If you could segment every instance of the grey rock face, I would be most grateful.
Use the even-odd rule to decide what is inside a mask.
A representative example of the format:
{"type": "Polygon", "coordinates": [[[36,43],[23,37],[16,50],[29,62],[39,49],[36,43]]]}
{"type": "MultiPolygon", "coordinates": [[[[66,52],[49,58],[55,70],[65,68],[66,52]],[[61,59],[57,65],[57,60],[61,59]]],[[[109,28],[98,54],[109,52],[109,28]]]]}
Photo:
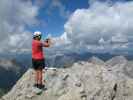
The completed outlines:
{"type": "Polygon", "coordinates": [[[118,64],[122,64],[128,61],[126,59],[124,56],[117,56],[115,57],[114,57],[111,59],[107,61],[106,60],[106,65],[109,66],[114,66],[118,64]]]}
{"type": "Polygon", "coordinates": [[[102,60],[94,56],[90,58],[89,61],[89,62],[94,64],[101,65],[105,64],[106,63],[102,60]]]}
{"type": "Polygon", "coordinates": [[[2,97],[3,100],[132,100],[133,96],[133,79],[124,73],[124,68],[127,63],[128,62],[122,62],[122,64],[114,64],[113,62],[112,66],[108,67],[107,65],[95,64],[91,62],[81,62],[79,63],[75,63],[72,67],[66,68],[51,69],[47,69],[44,75],[44,79],[46,80],[45,85],[46,83],[47,90],[42,93],[41,95],[37,95],[31,98],[27,98],[27,94],[28,94],[32,93],[32,89],[34,81],[33,76],[34,78],[34,71],[30,68],[16,84],[9,93],[2,97]]]}
{"type": "Polygon", "coordinates": [[[124,69],[124,73],[128,76],[132,78],[133,78],[133,61],[128,61],[123,69],[124,69]]]}

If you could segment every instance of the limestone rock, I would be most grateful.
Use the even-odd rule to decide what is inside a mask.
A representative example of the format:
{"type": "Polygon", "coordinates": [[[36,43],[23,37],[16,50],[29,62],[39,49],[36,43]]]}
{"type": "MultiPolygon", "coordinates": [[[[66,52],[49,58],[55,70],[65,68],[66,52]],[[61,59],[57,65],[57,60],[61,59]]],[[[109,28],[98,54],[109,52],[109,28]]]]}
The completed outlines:
{"type": "MultiPolygon", "coordinates": [[[[2,97],[3,100],[53,100],[132,100],[133,96],[133,79],[126,74],[125,74],[124,70],[125,66],[128,62],[122,58],[122,62],[120,61],[121,64],[118,63],[119,59],[115,63],[114,60],[110,60],[107,64],[109,64],[110,67],[108,69],[107,65],[103,64],[99,64],[91,62],[79,62],[72,65],[74,66],[67,68],[57,68],[56,70],[52,69],[47,69],[45,72],[44,77],[47,90],[45,91],[40,95],[36,95],[35,97],[31,98],[30,99],[26,98],[26,95],[31,93],[34,81],[34,71],[30,68],[16,84],[9,93],[2,97]]],[[[116,58],[118,57],[114,58],[114,59],[118,59],[120,57],[116,58]]],[[[130,65],[131,64],[127,65],[130,66],[130,65]]]]}
{"type": "Polygon", "coordinates": [[[114,66],[118,64],[122,64],[127,62],[127,59],[123,56],[117,56],[115,57],[114,57],[111,59],[107,61],[106,60],[106,65],[109,66],[114,66]]]}
{"type": "Polygon", "coordinates": [[[90,58],[89,61],[91,63],[99,65],[104,65],[106,63],[104,61],[94,56],[90,58]]]}

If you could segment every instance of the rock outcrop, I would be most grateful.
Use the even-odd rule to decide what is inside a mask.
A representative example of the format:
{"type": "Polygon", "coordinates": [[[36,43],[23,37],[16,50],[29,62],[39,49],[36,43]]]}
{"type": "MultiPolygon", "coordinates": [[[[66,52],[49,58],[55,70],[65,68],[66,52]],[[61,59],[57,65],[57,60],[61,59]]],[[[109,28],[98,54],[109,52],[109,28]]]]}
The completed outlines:
{"type": "Polygon", "coordinates": [[[132,100],[133,98],[133,79],[124,73],[124,68],[126,67],[127,63],[128,62],[122,62],[122,64],[113,64],[109,67],[105,64],[102,65],[100,64],[88,62],[80,62],[79,63],[75,63],[72,67],[66,68],[51,69],[47,69],[45,73],[45,77],[47,90],[42,93],[41,95],[37,95],[33,97],[29,98],[28,96],[31,92],[32,94],[32,89],[34,81],[33,76],[34,78],[34,71],[30,68],[23,76],[16,84],[9,93],[2,97],[2,100],[132,100]]]}
{"type": "Polygon", "coordinates": [[[106,60],[106,65],[108,66],[112,66],[110,67],[117,65],[124,64],[128,61],[127,60],[124,56],[118,56],[114,57],[111,59],[107,61],[106,60]]]}
{"type": "Polygon", "coordinates": [[[94,56],[90,58],[89,61],[91,63],[99,65],[104,65],[106,63],[104,61],[94,56]]]}

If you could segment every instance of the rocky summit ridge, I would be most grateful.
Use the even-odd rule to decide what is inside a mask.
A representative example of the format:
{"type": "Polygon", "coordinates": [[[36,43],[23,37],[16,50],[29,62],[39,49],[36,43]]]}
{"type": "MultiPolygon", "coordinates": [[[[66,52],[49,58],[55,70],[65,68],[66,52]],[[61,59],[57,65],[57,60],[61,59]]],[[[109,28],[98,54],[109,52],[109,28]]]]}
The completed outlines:
{"type": "Polygon", "coordinates": [[[106,62],[100,61],[99,59],[93,57],[91,60],[85,62],[83,61],[75,63],[70,67],[68,68],[55,68],[57,69],[48,68],[45,73],[45,77],[47,90],[43,91],[43,93],[42,94],[31,97],[27,96],[31,93],[32,93],[32,89],[34,81],[33,76],[34,78],[34,71],[31,69],[28,70],[7,94],[2,97],[1,100],[133,100],[133,80],[132,75],[129,74],[132,73],[129,69],[129,67],[132,71],[133,67],[133,64],[125,59],[124,57],[118,56],[120,57],[115,57],[110,60],[106,62]]]}

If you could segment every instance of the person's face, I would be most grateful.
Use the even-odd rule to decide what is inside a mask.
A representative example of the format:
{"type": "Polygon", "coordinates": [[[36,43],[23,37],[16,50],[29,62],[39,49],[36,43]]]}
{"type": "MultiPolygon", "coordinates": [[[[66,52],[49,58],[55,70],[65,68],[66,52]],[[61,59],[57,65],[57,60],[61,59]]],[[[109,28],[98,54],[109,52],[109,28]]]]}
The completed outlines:
{"type": "Polygon", "coordinates": [[[38,37],[40,41],[42,36],[40,34],[38,37]]]}
{"type": "Polygon", "coordinates": [[[39,40],[41,40],[41,35],[39,35],[34,38],[34,39],[39,40]]]}
{"type": "Polygon", "coordinates": [[[41,35],[37,36],[37,39],[40,40],[41,40],[41,35]]]}

